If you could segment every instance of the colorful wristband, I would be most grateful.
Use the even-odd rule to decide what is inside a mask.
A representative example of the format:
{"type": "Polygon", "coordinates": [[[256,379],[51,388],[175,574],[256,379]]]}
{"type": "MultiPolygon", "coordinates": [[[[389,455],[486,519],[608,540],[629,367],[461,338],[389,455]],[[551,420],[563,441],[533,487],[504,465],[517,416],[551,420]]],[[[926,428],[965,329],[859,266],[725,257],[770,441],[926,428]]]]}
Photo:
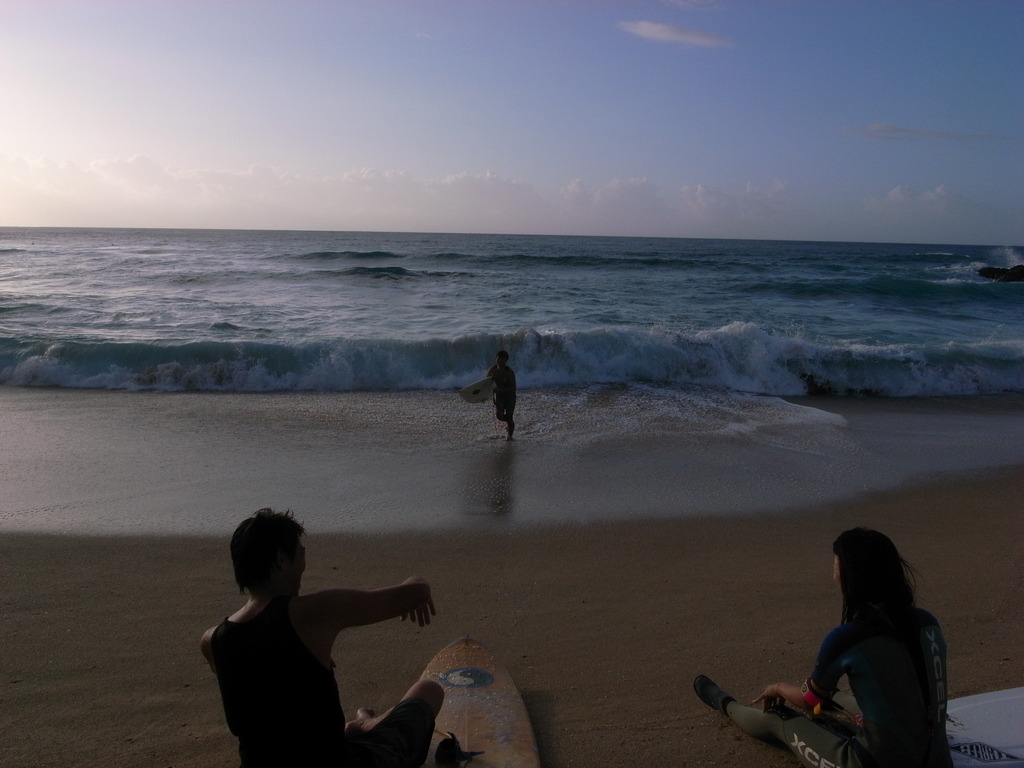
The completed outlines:
{"type": "Polygon", "coordinates": [[[815,693],[810,683],[810,678],[801,687],[803,701],[813,712],[816,715],[820,714],[822,706],[824,700],[815,693]]]}

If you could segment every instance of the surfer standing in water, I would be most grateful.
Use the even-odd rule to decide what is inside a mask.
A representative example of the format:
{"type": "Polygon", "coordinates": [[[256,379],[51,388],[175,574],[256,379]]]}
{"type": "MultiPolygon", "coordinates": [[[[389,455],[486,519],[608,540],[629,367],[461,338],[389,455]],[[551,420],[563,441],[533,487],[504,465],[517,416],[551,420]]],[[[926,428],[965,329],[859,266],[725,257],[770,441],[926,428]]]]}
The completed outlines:
{"type": "Polygon", "coordinates": [[[952,768],[946,733],[946,645],[936,617],[914,605],[913,572],[889,538],[873,529],[855,528],[842,533],[833,544],[833,578],[843,594],[842,623],[824,638],[813,672],[802,685],[782,682],[769,685],[752,703],[761,707],[741,705],[703,674],[694,679],[694,688],[700,700],[723,712],[744,731],[759,739],[784,743],[807,765],[852,768],[952,768]],[[837,691],[839,679],[846,675],[853,695],[837,691]]]}
{"type": "Polygon", "coordinates": [[[508,366],[509,354],[504,350],[500,350],[496,355],[495,364],[488,369],[487,374],[494,381],[493,399],[496,419],[506,423],[507,440],[512,441],[515,427],[513,416],[516,403],[516,379],[514,371],[508,366]]]}

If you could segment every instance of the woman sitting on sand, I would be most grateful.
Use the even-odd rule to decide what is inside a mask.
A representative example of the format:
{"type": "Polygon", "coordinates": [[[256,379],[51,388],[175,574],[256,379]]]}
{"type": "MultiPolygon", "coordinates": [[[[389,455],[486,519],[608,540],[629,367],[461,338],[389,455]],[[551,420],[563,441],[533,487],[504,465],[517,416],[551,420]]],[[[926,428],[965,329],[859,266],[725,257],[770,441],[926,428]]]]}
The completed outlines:
{"type": "Polygon", "coordinates": [[[770,684],[753,702],[763,707],[743,706],[703,675],[693,680],[696,693],[707,705],[724,711],[743,731],[762,740],[782,742],[798,756],[803,764],[823,768],[948,768],[952,763],[945,732],[946,706],[946,646],[938,623],[932,614],[915,607],[912,571],[889,538],[877,531],[859,528],[843,532],[832,545],[835,556],[833,577],[843,594],[842,624],[831,631],[823,641],[814,670],[803,686],[787,683],[770,684]],[[853,696],[836,690],[841,676],[846,675],[853,696]]]}

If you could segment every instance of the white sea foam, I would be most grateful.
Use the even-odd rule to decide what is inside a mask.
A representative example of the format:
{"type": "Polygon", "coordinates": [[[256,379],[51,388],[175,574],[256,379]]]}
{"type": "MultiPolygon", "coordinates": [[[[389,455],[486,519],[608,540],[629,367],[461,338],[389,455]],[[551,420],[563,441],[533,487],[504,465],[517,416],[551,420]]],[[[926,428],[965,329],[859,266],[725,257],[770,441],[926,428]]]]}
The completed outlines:
{"type": "Polygon", "coordinates": [[[23,348],[0,372],[0,382],[10,385],[174,391],[395,391],[415,389],[454,389],[479,376],[495,348],[506,348],[512,356],[521,388],[537,388],[594,384],[657,385],[788,396],[811,393],[928,396],[987,394],[1024,391],[1024,341],[983,341],[914,348],[909,345],[829,345],[802,338],[772,334],[751,323],[733,323],[722,328],[690,334],[656,330],[608,329],[567,333],[541,333],[527,328],[502,336],[481,334],[449,340],[404,341],[387,339],[297,345],[201,343],[179,345],[66,343],[23,348]]]}

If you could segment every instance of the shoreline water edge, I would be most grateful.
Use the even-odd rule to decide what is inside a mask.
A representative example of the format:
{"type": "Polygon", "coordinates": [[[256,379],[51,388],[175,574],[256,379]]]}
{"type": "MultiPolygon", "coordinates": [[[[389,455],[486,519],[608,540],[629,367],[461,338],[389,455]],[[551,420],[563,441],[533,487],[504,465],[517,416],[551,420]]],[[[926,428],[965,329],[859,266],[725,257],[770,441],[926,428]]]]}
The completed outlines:
{"type": "Polygon", "coordinates": [[[0,440],[13,448],[0,455],[5,492],[0,504],[0,531],[118,534],[219,535],[231,530],[240,513],[267,505],[300,510],[313,530],[369,533],[457,529],[505,529],[614,520],[776,513],[966,472],[1024,464],[1024,395],[938,398],[788,398],[610,388],[527,391],[521,394],[516,440],[508,444],[489,404],[467,405],[453,393],[147,393],[0,387],[0,440]]]}

